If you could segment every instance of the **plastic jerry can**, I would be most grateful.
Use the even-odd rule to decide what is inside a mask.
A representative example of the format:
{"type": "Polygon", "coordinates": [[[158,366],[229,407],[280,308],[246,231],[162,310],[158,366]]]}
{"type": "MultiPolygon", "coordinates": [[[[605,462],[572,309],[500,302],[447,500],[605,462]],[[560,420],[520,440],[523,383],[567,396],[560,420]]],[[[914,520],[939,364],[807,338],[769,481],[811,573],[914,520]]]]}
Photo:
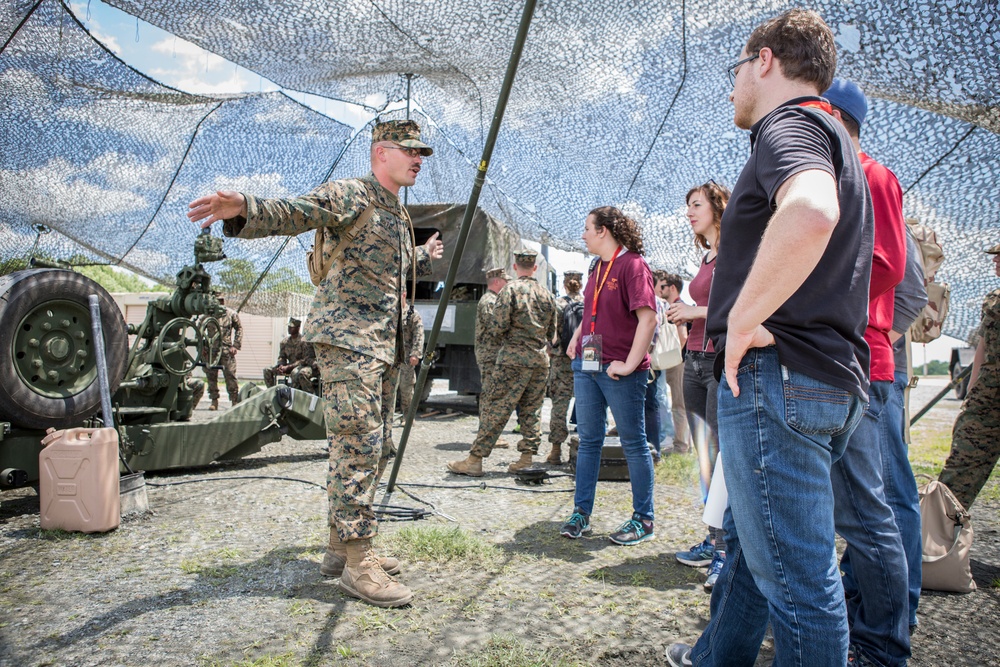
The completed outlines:
{"type": "Polygon", "coordinates": [[[117,431],[112,428],[89,429],[85,428],[58,430],[50,429],[42,442],[43,448],[39,455],[40,525],[45,530],[57,529],[88,533],[109,531],[118,527],[120,522],[120,500],[118,454],[119,448],[117,431]]]}

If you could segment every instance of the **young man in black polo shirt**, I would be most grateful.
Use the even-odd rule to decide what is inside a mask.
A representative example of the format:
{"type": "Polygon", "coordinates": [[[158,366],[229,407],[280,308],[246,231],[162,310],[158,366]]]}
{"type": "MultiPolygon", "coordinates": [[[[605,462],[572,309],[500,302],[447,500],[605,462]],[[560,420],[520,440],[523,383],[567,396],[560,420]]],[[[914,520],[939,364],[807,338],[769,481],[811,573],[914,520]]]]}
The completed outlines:
{"type": "Polygon", "coordinates": [[[836,562],[831,466],[840,456],[867,402],[869,351],[864,339],[873,238],[873,214],[864,174],[848,135],[819,95],[830,86],[837,62],[833,33],[815,12],[792,9],[754,30],[731,72],[736,126],[750,130],[752,153],[736,183],[722,221],[723,234],[708,311],[707,332],[719,350],[716,373],[720,378],[718,412],[719,435],[731,505],[725,516],[727,563],[713,591],[710,624],[692,649],[675,643],[666,654],[673,665],[754,664],[769,619],[773,629],[777,664],[846,665],[848,656],[848,629],[843,589],[836,562]]]}

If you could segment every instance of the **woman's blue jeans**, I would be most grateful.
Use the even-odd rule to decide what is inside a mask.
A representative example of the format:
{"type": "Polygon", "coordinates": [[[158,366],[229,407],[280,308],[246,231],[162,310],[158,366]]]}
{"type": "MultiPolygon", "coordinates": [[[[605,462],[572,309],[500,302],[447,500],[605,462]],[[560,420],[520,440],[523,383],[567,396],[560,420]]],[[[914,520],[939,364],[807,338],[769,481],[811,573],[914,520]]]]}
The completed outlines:
{"type": "Polygon", "coordinates": [[[572,361],[579,447],[577,452],[575,506],[588,516],[592,513],[603,445],[606,432],[606,409],[611,409],[628,466],[632,490],[634,513],[644,519],[653,520],[653,468],[652,459],[646,442],[644,408],[648,371],[637,371],[613,381],[606,373],[607,365],[603,365],[600,372],[582,372],[581,361],[578,357],[572,361]]]}

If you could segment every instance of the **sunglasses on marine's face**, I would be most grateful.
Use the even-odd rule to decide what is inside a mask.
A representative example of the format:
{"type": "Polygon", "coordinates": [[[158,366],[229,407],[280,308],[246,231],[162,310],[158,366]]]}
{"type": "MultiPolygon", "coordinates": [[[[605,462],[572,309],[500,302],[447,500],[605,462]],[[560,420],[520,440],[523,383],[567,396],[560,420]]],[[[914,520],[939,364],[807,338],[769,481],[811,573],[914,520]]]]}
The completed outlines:
{"type": "Polygon", "coordinates": [[[422,157],[420,149],[416,148],[400,146],[396,145],[388,145],[383,148],[398,150],[401,151],[406,155],[411,158],[422,157]]]}

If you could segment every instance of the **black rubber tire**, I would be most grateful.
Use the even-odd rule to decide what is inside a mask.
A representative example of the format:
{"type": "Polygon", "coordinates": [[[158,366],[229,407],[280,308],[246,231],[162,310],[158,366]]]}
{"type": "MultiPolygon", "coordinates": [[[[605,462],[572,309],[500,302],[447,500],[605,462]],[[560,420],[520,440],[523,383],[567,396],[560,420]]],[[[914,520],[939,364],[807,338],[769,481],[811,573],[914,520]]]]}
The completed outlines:
{"type": "Polygon", "coordinates": [[[89,310],[89,294],[97,294],[100,300],[110,390],[113,395],[123,378],[128,355],[128,341],[125,321],[119,308],[105,289],[87,277],[72,271],[56,269],[34,269],[16,272],[0,279],[0,358],[0,419],[25,428],[63,428],[75,425],[100,409],[100,387],[97,378],[77,394],[60,398],[41,396],[25,383],[16,370],[13,356],[16,328],[28,313],[49,300],[72,301],[89,310]]]}
{"type": "MultiPolygon", "coordinates": [[[[967,394],[969,377],[968,376],[954,386],[955,399],[963,402],[967,394]]],[[[958,377],[964,369],[958,363],[954,363],[950,369],[952,381],[953,380],[958,377]]]]}

